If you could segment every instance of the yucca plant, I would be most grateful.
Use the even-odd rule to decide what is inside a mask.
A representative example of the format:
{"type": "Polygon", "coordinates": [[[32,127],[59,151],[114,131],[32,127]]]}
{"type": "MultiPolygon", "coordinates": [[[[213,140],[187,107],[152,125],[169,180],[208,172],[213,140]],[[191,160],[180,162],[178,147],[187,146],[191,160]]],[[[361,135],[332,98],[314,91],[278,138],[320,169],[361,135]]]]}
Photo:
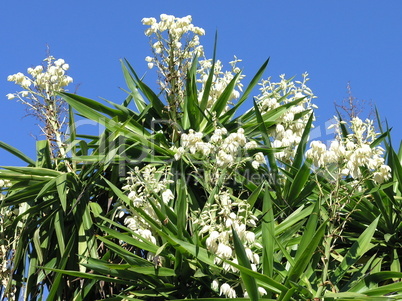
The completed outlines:
{"type": "MultiPolygon", "coordinates": [[[[33,111],[35,116],[44,121],[43,129],[46,139],[37,142],[36,161],[30,158],[9,145],[2,143],[2,147],[26,162],[27,167],[3,167],[0,171],[3,189],[1,208],[2,212],[2,262],[4,267],[2,277],[3,283],[2,298],[22,298],[26,300],[37,300],[46,296],[50,299],[66,300],[76,295],[82,284],[74,278],[52,272],[42,268],[69,269],[85,272],[86,268],[80,265],[88,257],[98,258],[106,252],[94,237],[99,230],[94,225],[94,218],[90,211],[93,202],[102,207],[106,213],[113,198],[105,187],[105,183],[100,176],[108,176],[111,180],[119,173],[106,155],[118,150],[119,146],[109,143],[111,139],[106,131],[101,137],[79,136],[76,132],[73,111],[69,111],[67,123],[59,108],[67,104],[56,94],[73,80],[64,73],[69,67],[61,58],[55,61],[53,57],[49,57],[47,66],[27,69],[32,78],[19,73],[8,78],[22,86],[25,90],[8,97],[17,97],[33,111]],[[89,153],[95,160],[91,161],[86,157],[89,153]],[[82,157],[79,162],[73,160],[77,156],[82,157]],[[65,136],[67,124],[69,135],[65,136]]],[[[94,298],[107,289],[107,285],[101,287],[92,283],[93,289],[88,286],[83,296],[94,298]]]]}
{"type": "MultiPolygon", "coordinates": [[[[356,194],[356,198],[352,199],[348,207],[351,213],[351,217],[354,222],[347,231],[351,234],[358,232],[373,220],[379,217],[379,222],[374,237],[377,246],[375,250],[381,259],[381,266],[383,270],[401,272],[400,260],[401,248],[400,242],[401,230],[401,197],[401,188],[400,184],[401,176],[401,145],[398,151],[395,151],[390,136],[391,131],[387,128],[371,145],[372,148],[382,145],[384,148],[383,152],[389,166],[392,171],[390,180],[380,186],[370,178],[365,181],[365,189],[356,194]]],[[[377,116],[379,120],[378,111],[377,116]]]]}
{"type": "MultiPolygon", "coordinates": [[[[367,141],[359,141],[357,119],[349,132],[345,124],[339,121],[339,134],[329,148],[316,141],[308,148],[308,136],[314,120],[314,95],[307,85],[307,73],[300,82],[281,76],[279,82],[261,79],[268,63],[267,59],[245,89],[242,84],[244,76],[236,65],[241,61],[235,58],[228,72],[216,58],[206,59],[199,39],[205,32],[191,23],[191,17],[178,18],[163,14],[159,22],[153,18],[143,18],[143,24],[150,26],[145,33],[151,40],[153,55],[146,58],[149,68],[157,68],[160,90],[154,92],[137,74],[128,61],[122,59],[122,69],[128,88],[128,97],[120,103],[103,103],[60,90],[54,92],[70,106],[68,138],[53,145],[50,141],[38,142],[38,158],[34,161],[6,144],[1,145],[27,162],[27,167],[7,167],[0,171],[6,195],[2,201],[3,242],[13,241],[16,253],[6,252],[13,262],[6,270],[10,279],[7,289],[32,300],[44,298],[51,300],[165,300],[234,298],[240,300],[372,299],[391,300],[400,298],[400,268],[396,249],[392,250],[393,260],[384,259],[377,236],[383,231],[388,205],[400,198],[399,180],[400,156],[389,152],[387,166],[377,147],[381,137],[366,147],[367,141]],[[73,110],[80,116],[102,124],[106,130],[98,137],[76,132],[73,110]],[[259,94],[252,99],[257,83],[260,87],[259,94]],[[379,211],[370,210],[373,198],[379,211]],[[357,160],[354,155],[363,152],[366,156],[357,160]],[[249,110],[242,109],[248,99],[249,110]]],[[[397,216],[393,216],[392,223],[397,223],[397,216]]],[[[394,241],[388,235],[385,241],[394,241]]]]}

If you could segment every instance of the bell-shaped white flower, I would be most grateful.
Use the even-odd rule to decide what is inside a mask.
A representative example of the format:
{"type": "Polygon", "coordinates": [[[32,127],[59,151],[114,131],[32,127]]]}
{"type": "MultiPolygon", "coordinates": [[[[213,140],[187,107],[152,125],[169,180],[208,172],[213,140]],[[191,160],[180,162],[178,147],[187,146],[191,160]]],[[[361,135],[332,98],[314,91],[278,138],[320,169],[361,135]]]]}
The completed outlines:
{"type": "Polygon", "coordinates": [[[174,198],[174,196],[171,190],[170,189],[166,189],[162,194],[162,199],[165,204],[168,204],[170,200],[173,200],[174,198]]]}

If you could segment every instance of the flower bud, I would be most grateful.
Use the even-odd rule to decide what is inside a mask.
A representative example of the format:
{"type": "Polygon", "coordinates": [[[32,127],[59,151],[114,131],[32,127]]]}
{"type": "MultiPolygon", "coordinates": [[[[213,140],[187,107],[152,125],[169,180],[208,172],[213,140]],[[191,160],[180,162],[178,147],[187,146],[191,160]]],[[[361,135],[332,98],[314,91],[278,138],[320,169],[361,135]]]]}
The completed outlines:
{"type": "Polygon", "coordinates": [[[14,99],[16,97],[15,94],[11,93],[7,94],[6,97],[10,100],[14,99]]]}
{"type": "Polygon", "coordinates": [[[219,281],[216,279],[215,278],[212,282],[211,287],[212,290],[217,291],[218,291],[219,287],[219,281]]]}

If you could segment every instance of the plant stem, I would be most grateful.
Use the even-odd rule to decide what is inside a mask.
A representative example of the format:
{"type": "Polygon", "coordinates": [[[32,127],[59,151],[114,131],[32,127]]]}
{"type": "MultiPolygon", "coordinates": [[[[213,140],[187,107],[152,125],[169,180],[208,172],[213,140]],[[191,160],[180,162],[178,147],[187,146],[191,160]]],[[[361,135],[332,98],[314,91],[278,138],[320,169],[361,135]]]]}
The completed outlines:
{"type": "MultiPolygon", "coordinates": [[[[331,252],[331,251],[333,236],[330,234],[326,236],[324,244],[325,249],[324,250],[324,255],[323,259],[324,265],[322,272],[322,282],[318,289],[316,293],[316,298],[319,298],[323,296],[323,293],[325,293],[324,289],[326,286],[328,282],[328,275],[331,252]]],[[[331,224],[328,232],[331,233],[333,228],[331,224]]]]}

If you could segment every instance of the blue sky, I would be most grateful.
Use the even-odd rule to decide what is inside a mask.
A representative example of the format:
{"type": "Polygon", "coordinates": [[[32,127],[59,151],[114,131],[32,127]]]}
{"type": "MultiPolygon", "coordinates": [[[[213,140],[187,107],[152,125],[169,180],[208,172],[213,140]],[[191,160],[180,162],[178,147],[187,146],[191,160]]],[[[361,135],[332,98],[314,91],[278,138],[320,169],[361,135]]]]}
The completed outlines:
{"type": "MultiPolygon", "coordinates": [[[[26,73],[26,67],[39,65],[46,56],[46,45],[50,46],[51,54],[57,58],[64,58],[70,65],[69,75],[74,78],[73,91],[78,84],[78,94],[97,100],[105,99],[120,102],[126,97],[119,87],[126,88],[118,59],[127,58],[140,74],[147,72],[145,56],[150,55],[148,39],[143,33],[146,28],[140,22],[143,17],[159,17],[160,13],[172,14],[178,17],[192,15],[194,24],[205,29],[207,34],[200,40],[211,57],[215,30],[219,31],[218,57],[226,66],[235,54],[244,61],[238,66],[243,68],[247,83],[265,60],[270,56],[270,63],[265,75],[277,80],[284,72],[288,77],[298,76],[307,71],[310,76],[310,86],[317,97],[317,128],[315,136],[319,139],[326,140],[330,138],[323,125],[335,114],[334,101],[340,102],[347,97],[346,83],[351,83],[353,96],[360,100],[371,101],[393,129],[393,141],[397,146],[402,138],[401,120],[402,96],[400,89],[402,81],[402,0],[377,1],[371,0],[300,0],[258,0],[242,1],[238,0],[170,1],[101,0],[69,1],[48,0],[34,1],[23,0],[19,1],[2,1],[0,6],[0,108],[2,113],[0,139],[34,158],[35,154],[35,136],[41,137],[34,118],[27,117],[23,105],[12,100],[7,100],[5,94],[19,91],[17,86],[7,81],[7,76],[21,71],[26,73]]],[[[0,149],[0,166],[23,164],[18,160],[0,149]]],[[[88,125],[88,129],[97,131],[95,125],[88,125]]]]}

